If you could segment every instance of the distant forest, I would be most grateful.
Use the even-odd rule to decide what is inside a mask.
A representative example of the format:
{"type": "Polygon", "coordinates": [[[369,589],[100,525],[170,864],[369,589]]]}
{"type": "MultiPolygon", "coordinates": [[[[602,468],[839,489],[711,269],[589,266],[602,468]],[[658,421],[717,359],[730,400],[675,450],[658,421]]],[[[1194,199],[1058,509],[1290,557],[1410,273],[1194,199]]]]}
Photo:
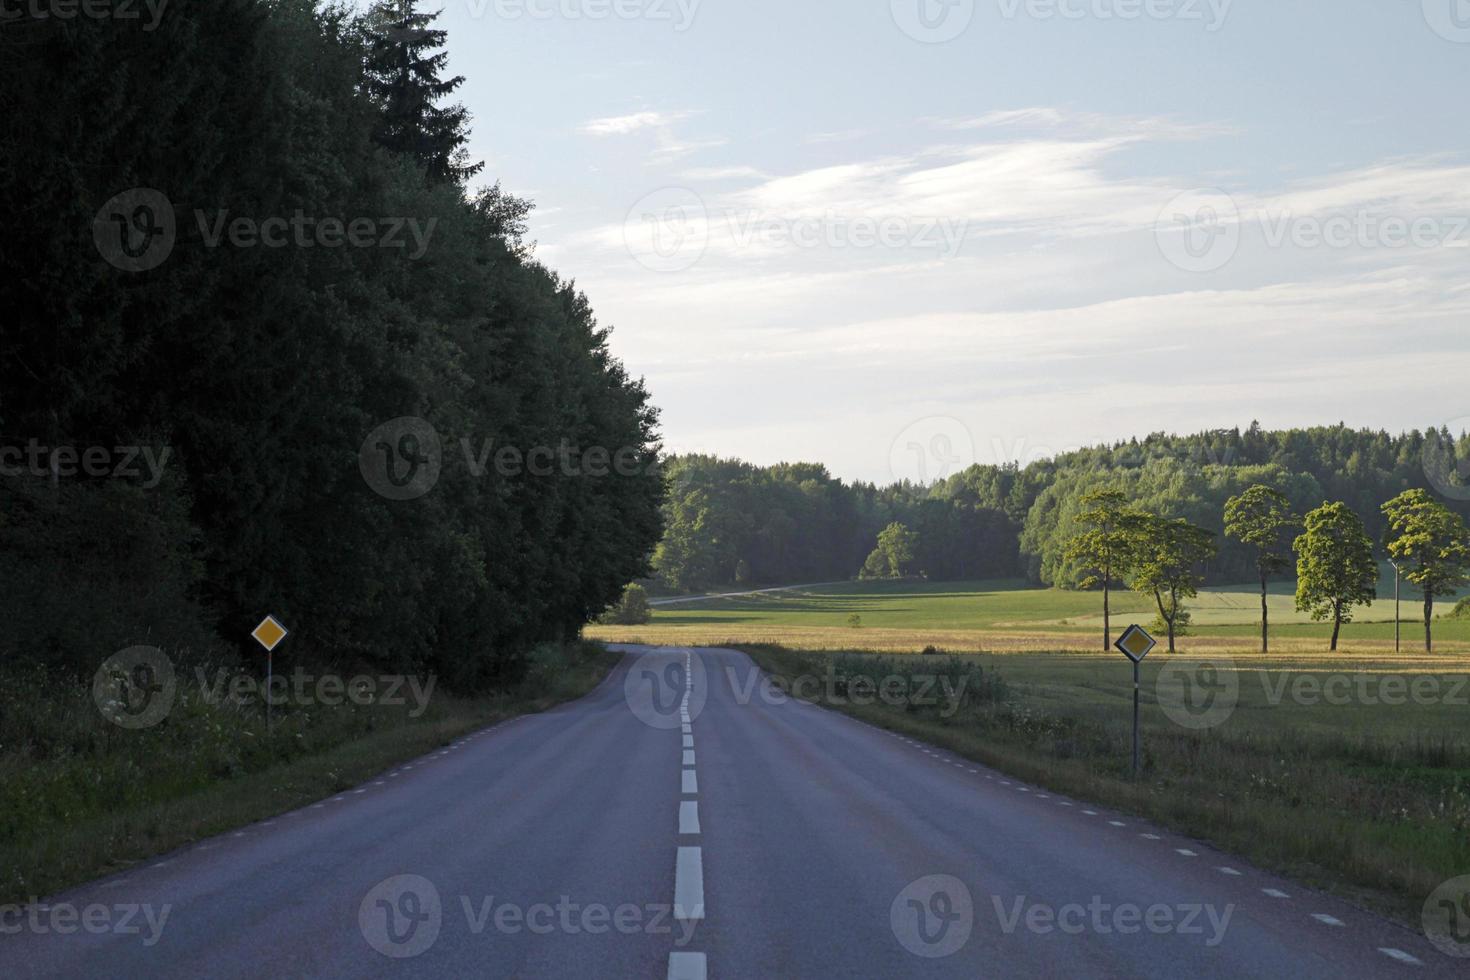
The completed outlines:
{"type": "Polygon", "coordinates": [[[914,571],[934,580],[1024,578],[1036,584],[1074,588],[1086,575],[1064,556],[1084,494],[1105,487],[1121,489],[1139,507],[1164,517],[1181,518],[1218,533],[1219,554],[1204,569],[1207,582],[1237,583],[1255,580],[1254,553],[1222,533],[1225,501],[1256,483],[1279,489],[1302,514],[1328,501],[1343,501],[1361,516],[1372,539],[1382,541],[1385,522],[1380,505],[1407,489],[1428,488],[1457,513],[1470,518],[1470,498],[1460,461],[1470,461],[1470,438],[1441,428],[1399,434],[1334,426],[1269,432],[1254,424],[1248,430],[1219,430],[1184,436],[1162,434],[1073,452],[1027,465],[976,465],[933,485],[844,483],[818,464],[792,463],[766,467],[701,455],[677,456],[666,465],[671,490],[664,506],[666,531],[655,557],[657,583],[664,588],[686,591],[745,584],[786,584],[847,579],[858,575],[881,530],[898,522],[913,532],[914,571]]]}

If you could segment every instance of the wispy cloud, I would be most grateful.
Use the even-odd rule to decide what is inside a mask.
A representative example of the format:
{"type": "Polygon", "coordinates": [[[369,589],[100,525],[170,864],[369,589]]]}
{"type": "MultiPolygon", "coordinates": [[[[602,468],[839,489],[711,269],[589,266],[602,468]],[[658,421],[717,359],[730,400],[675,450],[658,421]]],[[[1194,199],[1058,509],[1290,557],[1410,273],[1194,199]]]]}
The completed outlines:
{"type": "Polygon", "coordinates": [[[659,162],[666,162],[701,150],[715,148],[726,145],[728,141],[721,137],[694,139],[680,137],[675,131],[675,125],[700,114],[691,110],[667,111],[648,111],[595,119],[583,124],[580,130],[584,134],[599,138],[632,136],[646,131],[655,134],[656,144],[650,159],[659,162]]]}
{"type": "Polygon", "coordinates": [[[581,127],[581,131],[588,135],[603,137],[629,135],[647,129],[665,129],[694,115],[692,111],[663,112],[650,111],[644,111],[625,115],[608,117],[590,120],[581,127]]]}

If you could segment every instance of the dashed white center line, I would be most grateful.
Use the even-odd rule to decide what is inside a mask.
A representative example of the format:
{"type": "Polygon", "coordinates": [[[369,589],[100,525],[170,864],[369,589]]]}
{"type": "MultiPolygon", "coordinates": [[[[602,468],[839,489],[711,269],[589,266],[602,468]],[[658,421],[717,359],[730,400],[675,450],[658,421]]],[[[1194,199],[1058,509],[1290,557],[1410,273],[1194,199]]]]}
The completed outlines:
{"type": "Polygon", "coordinates": [[[702,861],[702,849],[698,847],[681,847],[677,850],[674,917],[679,920],[701,920],[705,918],[702,861]]]}
{"type": "Polygon", "coordinates": [[[683,748],[692,748],[694,744],[692,735],[687,734],[683,736],[683,748]]]}
{"type": "Polygon", "coordinates": [[[1143,833],[1139,835],[1144,839],[1153,840],[1159,840],[1162,838],[1158,835],[1156,835],[1149,833],[1143,833]]]}
{"type": "Polygon", "coordinates": [[[684,794],[697,794],[697,774],[695,769],[686,769],[682,771],[682,785],[681,792],[684,794]]]}
{"type": "Polygon", "coordinates": [[[1107,822],[1112,826],[1119,827],[1125,827],[1126,825],[1124,822],[1113,820],[1107,822]]]}
{"type": "Polygon", "coordinates": [[[692,750],[683,750],[683,766],[695,766],[695,752],[692,750]]]}
{"type": "Polygon", "coordinates": [[[1085,809],[1081,812],[1086,815],[1093,816],[1098,815],[1096,810],[1085,809]]]}
{"type": "Polygon", "coordinates": [[[1241,876],[1241,872],[1231,867],[1225,866],[1221,866],[1216,869],[1221,873],[1228,876],[1241,876]]]}
{"type": "Polygon", "coordinates": [[[1196,857],[1197,853],[1191,850],[1182,848],[1176,848],[1176,853],[1186,857],[1196,857]]]}
{"type": "Polygon", "coordinates": [[[1290,897],[1286,892],[1273,888],[1263,888],[1262,892],[1269,897],[1280,899],[1286,899],[1290,897]]]}
{"type": "Polygon", "coordinates": [[[685,722],[681,724],[681,729],[682,733],[687,734],[692,733],[692,726],[689,722],[685,722]]]}
{"type": "Polygon", "coordinates": [[[694,801],[682,801],[679,807],[679,834],[684,835],[697,835],[701,833],[698,811],[698,803],[694,801]]]}
{"type": "Polygon", "coordinates": [[[675,952],[670,952],[667,980],[707,980],[707,962],[705,953],[675,952]]]}
{"type": "Polygon", "coordinates": [[[1378,951],[1391,958],[1409,965],[1423,965],[1421,960],[1406,952],[1397,948],[1383,947],[1379,947],[1378,951]]]}
{"type": "Polygon", "coordinates": [[[1344,927],[1345,925],[1342,921],[1333,916],[1323,913],[1314,913],[1311,917],[1318,922],[1331,927],[1344,927]]]}

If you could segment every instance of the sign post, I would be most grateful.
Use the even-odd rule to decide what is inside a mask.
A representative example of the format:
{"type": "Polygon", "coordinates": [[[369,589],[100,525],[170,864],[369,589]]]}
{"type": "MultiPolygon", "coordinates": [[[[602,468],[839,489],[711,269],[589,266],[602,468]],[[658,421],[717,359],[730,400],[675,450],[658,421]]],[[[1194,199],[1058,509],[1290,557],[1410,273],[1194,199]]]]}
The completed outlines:
{"type": "Polygon", "coordinates": [[[1140,672],[1141,662],[1157,644],[1150,634],[1138,625],[1134,624],[1127,628],[1115,643],[1115,647],[1132,661],[1134,678],[1133,689],[1133,736],[1132,769],[1135,779],[1139,774],[1141,767],[1140,734],[1140,672]]]}
{"type": "Polygon", "coordinates": [[[268,735],[273,734],[273,706],[272,697],[273,675],[273,651],[285,639],[289,632],[274,616],[268,615],[250,634],[267,651],[267,684],[265,690],[265,697],[267,709],[268,735]]]}

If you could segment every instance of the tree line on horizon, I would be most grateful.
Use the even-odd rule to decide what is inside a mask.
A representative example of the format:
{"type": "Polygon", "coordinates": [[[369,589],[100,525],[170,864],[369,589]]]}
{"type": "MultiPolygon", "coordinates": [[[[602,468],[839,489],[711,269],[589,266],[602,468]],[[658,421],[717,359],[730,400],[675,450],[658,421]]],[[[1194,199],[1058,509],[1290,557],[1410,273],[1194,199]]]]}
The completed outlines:
{"type": "MultiPolygon", "coordinates": [[[[1470,461],[1470,437],[1439,428],[1402,433],[1334,426],[1269,431],[1254,423],[1249,428],[1208,431],[1191,435],[1156,434],[1020,464],[974,465],[931,485],[843,482],[818,463],[785,463],[767,467],[706,455],[677,456],[665,463],[670,494],[664,506],[665,534],[655,554],[654,582],[665,590],[689,592],[747,584],[776,585],[856,578],[873,555],[880,533],[898,523],[909,535],[891,541],[909,556],[904,571],[938,580],[1023,579],[1032,584],[1073,589],[1096,586],[1096,572],[1068,551],[1091,492],[1116,489],[1139,510],[1209,531],[1217,546],[1198,560],[1199,572],[1217,583],[1257,581],[1259,553],[1251,542],[1226,535],[1226,503],[1258,484],[1283,495],[1292,513],[1305,515],[1326,501],[1339,501],[1361,518],[1364,533],[1375,546],[1385,540],[1391,521],[1380,505],[1410,489],[1434,491],[1436,482],[1458,492],[1438,497],[1451,514],[1470,518],[1470,488],[1464,484],[1462,461],[1470,461]]],[[[894,574],[880,556],[868,574],[894,574]]]]}
{"type": "MultiPolygon", "coordinates": [[[[657,416],[644,386],[615,359],[585,294],[537,260],[524,237],[530,204],[495,185],[470,187],[480,166],[467,157],[468,115],[452,98],[463,79],[444,77],[444,33],[410,0],[376,4],[364,13],[311,0],[202,0],[171,6],[152,31],[133,21],[17,15],[0,32],[0,204],[9,232],[0,247],[1,451],[46,447],[47,472],[8,472],[0,481],[0,653],[6,663],[43,663],[85,674],[122,646],[150,644],[187,657],[257,657],[248,632],[268,613],[293,631],[278,658],[438,673],[445,685],[473,691],[515,680],[534,644],[571,638],[644,573],[660,533],[657,416]],[[443,440],[437,483],[419,499],[388,499],[361,472],[361,447],[378,426],[398,418],[419,418],[443,440]],[[382,242],[274,246],[208,239],[198,214],[225,221],[414,221],[431,231],[420,254],[382,242]],[[153,269],[120,269],[99,245],[114,197],[136,188],[160,193],[172,208],[172,251],[153,269]],[[476,471],[457,456],[460,440],[498,447],[578,446],[632,451],[637,473],[586,474],[476,471]],[[122,471],[72,473],[82,454],[145,446],[167,459],[154,481],[130,478],[122,471]]],[[[124,216],[122,246],[165,232],[154,207],[124,216]]],[[[415,469],[430,458],[417,440],[393,445],[415,469]]]]}

